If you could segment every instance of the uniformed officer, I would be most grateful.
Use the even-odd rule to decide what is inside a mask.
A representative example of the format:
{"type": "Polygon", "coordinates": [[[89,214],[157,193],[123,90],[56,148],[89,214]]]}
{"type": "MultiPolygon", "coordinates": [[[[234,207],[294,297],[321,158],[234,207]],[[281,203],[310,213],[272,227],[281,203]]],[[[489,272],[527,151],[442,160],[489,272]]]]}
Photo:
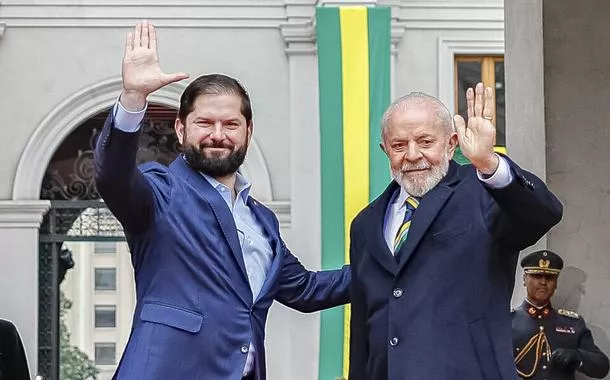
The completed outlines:
{"type": "Polygon", "coordinates": [[[563,309],[554,309],[551,305],[550,300],[556,290],[558,276],[563,266],[563,261],[560,256],[548,250],[543,250],[528,254],[520,261],[524,272],[524,284],[527,289],[527,297],[519,308],[512,312],[512,325],[515,362],[519,376],[524,379],[572,380],[576,370],[592,378],[604,378],[609,372],[609,359],[595,344],[592,336],[583,319],[575,312],[563,309]]]}

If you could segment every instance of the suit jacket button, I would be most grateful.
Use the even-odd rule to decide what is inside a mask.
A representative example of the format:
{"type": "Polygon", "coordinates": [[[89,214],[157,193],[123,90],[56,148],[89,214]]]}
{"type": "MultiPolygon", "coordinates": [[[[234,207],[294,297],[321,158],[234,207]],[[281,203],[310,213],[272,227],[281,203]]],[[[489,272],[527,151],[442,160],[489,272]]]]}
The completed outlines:
{"type": "Polygon", "coordinates": [[[400,298],[403,294],[404,293],[402,289],[398,288],[393,290],[393,297],[396,298],[400,298]]]}
{"type": "Polygon", "coordinates": [[[245,354],[248,353],[249,349],[249,346],[245,345],[243,345],[242,347],[241,345],[240,351],[245,354]]]}
{"type": "Polygon", "coordinates": [[[390,346],[394,347],[398,345],[399,339],[396,337],[392,337],[394,338],[391,338],[389,342],[390,344],[390,346]]]}

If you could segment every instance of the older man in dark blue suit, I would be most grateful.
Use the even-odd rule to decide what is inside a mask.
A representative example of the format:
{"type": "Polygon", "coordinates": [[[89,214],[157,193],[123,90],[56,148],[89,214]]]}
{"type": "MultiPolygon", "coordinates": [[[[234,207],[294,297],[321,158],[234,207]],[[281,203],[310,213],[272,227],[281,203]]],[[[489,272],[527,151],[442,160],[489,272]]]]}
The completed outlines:
{"type": "Polygon", "coordinates": [[[494,153],[495,128],[492,122],[494,111],[493,91],[480,84],[467,92],[468,124],[459,116],[455,117],[456,134],[450,113],[439,100],[419,92],[399,99],[388,108],[383,120],[382,147],[389,158],[394,180],[382,195],[359,214],[352,224],[351,233],[352,294],[350,380],[512,380],[517,378],[512,355],[510,304],[518,252],[533,244],[562,218],[562,206],[540,179],[522,169],[506,157],[494,153]],[[460,166],[451,160],[459,141],[464,154],[473,165],[460,166]]]}
{"type": "Polygon", "coordinates": [[[185,152],[167,168],[155,162],[136,168],[139,128],[149,94],[167,84],[186,78],[185,74],[165,74],[159,68],[154,27],[143,21],[128,36],[123,65],[123,91],[98,139],[95,160],[97,186],[105,202],[123,225],[131,251],[136,283],[137,303],[130,338],[114,378],[124,380],[200,380],[265,379],[265,325],[269,309],[274,300],[305,313],[348,303],[349,267],[334,271],[310,272],[289,252],[280,236],[277,218],[270,210],[249,195],[251,184],[237,171],[244,160],[252,135],[252,110],[248,94],[236,80],[222,75],[208,75],[197,78],[182,93],[175,129],[185,152]]]}

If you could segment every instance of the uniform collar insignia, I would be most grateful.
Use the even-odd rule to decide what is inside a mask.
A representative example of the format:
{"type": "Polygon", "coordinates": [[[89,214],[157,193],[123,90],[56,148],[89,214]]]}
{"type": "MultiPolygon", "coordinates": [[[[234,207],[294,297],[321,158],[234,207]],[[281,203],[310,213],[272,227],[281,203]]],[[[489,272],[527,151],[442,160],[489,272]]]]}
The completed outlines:
{"type": "Polygon", "coordinates": [[[549,317],[551,313],[551,305],[549,304],[545,305],[545,306],[540,308],[533,305],[526,300],[524,304],[525,309],[530,317],[534,318],[538,318],[540,319],[549,317]]]}

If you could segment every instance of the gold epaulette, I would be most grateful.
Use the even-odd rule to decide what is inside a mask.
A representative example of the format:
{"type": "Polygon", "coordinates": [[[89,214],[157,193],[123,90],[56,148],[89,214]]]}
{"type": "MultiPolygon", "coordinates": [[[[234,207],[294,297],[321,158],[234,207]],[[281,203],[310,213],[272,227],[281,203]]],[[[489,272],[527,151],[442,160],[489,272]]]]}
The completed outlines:
{"type": "Polygon", "coordinates": [[[569,310],[563,309],[557,309],[558,314],[562,315],[563,316],[575,319],[579,319],[580,315],[575,312],[569,310]]]}

